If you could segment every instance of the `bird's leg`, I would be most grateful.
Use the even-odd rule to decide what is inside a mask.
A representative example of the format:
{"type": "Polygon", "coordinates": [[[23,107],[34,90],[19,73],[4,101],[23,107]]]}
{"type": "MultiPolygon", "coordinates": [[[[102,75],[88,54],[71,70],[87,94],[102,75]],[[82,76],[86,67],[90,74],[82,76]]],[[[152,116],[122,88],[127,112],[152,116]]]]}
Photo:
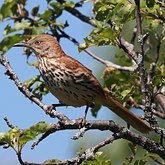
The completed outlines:
{"type": "Polygon", "coordinates": [[[55,107],[53,108],[55,109],[57,107],[66,106],[66,104],[60,103],[56,104],[52,104],[51,106],[55,107]]]}
{"type": "Polygon", "coordinates": [[[86,124],[86,118],[89,108],[94,108],[95,107],[94,103],[89,103],[91,104],[87,104],[84,115],[82,118],[81,125],[81,127],[84,127],[86,124]]]}
{"type": "Polygon", "coordinates": [[[80,128],[84,127],[86,123],[86,118],[89,107],[87,104],[85,111],[85,112],[82,118],[81,119],[80,128]]]}

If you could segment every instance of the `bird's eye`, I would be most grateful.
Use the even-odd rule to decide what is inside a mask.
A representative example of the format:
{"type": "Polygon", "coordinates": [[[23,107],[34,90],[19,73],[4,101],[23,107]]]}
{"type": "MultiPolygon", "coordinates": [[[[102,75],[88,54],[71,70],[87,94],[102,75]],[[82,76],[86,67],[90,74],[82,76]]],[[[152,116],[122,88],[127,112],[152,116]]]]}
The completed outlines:
{"type": "Polygon", "coordinates": [[[35,44],[38,45],[42,42],[39,41],[35,41],[35,44]]]}

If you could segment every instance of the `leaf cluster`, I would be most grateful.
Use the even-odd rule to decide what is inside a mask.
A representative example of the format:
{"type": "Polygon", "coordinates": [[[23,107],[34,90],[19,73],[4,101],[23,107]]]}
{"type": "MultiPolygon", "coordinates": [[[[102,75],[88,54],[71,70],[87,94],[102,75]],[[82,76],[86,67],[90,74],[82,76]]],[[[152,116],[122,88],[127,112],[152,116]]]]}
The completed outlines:
{"type": "Polygon", "coordinates": [[[5,146],[13,148],[16,153],[19,154],[20,154],[25,144],[26,144],[30,141],[35,140],[35,138],[39,135],[44,133],[50,129],[51,129],[51,124],[46,123],[41,121],[26,129],[21,129],[15,126],[13,127],[8,131],[4,133],[2,131],[0,134],[0,144],[4,144],[2,145],[5,146]]]}

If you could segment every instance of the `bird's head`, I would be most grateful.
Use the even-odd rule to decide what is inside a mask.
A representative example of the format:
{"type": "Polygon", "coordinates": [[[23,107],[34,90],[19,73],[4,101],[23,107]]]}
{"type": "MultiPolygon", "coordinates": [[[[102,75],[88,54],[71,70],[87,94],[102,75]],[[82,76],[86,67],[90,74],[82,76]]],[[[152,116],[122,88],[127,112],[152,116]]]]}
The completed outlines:
{"type": "Polygon", "coordinates": [[[38,35],[27,41],[23,41],[18,43],[13,46],[18,47],[26,47],[33,51],[37,57],[44,56],[48,56],[50,57],[55,56],[59,56],[59,53],[62,51],[60,46],[57,41],[53,36],[45,34],[41,35],[38,35]]]}

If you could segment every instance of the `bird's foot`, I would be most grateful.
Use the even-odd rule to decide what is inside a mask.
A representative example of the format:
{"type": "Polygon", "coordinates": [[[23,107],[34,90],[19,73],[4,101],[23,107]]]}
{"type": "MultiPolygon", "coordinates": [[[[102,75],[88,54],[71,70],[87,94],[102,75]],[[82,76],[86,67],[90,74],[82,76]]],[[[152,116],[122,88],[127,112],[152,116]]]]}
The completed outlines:
{"type": "Polygon", "coordinates": [[[84,115],[81,119],[80,125],[80,129],[81,128],[85,127],[87,123],[86,120],[86,118],[89,107],[91,107],[91,104],[90,106],[88,105],[87,104],[84,115]]]}
{"type": "Polygon", "coordinates": [[[46,113],[47,114],[51,117],[54,118],[55,116],[53,112],[54,111],[56,111],[56,107],[65,106],[66,106],[66,105],[62,103],[57,103],[59,104],[53,104],[49,106],[47,106],[46,113]]]}
{"type": "Polygon", "coordinates": [[[84,115],[81,119],[80,117],[80,122],[79,129],[80,129],[86,126],[86,116],[84,115]]]}
{"type": "Polygon", "coordinates": [[[46,112],[45,110],[46,114],[47,114],[51,117],[54,118],[55,117],[53,111],[56,111],[56,107],[52,104],[53,105],[47,106],[46,112]]]}

